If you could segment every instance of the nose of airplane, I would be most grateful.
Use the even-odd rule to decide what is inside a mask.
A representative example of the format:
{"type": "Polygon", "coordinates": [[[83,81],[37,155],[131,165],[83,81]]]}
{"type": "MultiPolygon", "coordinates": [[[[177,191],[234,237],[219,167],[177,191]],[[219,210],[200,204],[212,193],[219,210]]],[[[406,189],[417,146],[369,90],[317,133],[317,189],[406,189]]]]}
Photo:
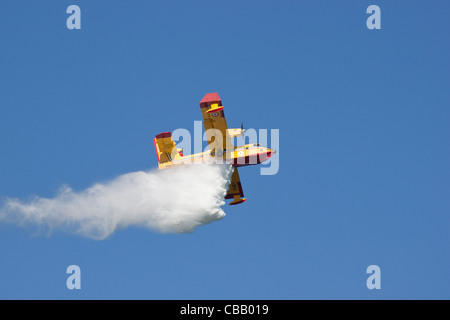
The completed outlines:
{"type": "Polygon", "coordinates": [[[268,149],[266,153],[266,154],[268,158],[272,156],[272,155],[276,153],[276,150],[268,148],[266,149],[268,149]]]}

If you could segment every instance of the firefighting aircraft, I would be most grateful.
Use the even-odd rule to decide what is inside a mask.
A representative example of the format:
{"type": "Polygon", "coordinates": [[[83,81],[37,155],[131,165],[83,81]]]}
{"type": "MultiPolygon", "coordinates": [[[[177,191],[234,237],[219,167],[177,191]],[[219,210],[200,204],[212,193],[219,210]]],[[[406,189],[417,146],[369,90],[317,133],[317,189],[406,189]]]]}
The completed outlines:
{"type": "Polygon", "coordinates": [[[245,131],[241,125],[241,128],[228,129],[224,114],[224,107],[218,93],[207,93],[200,102],[200,107],[203,118],[203,123],[208,142],[209,148],[207,151],[190,155],[183,155],[182,149],[177,148],[170,132],[164,132],[157,135],[154,139],[154,143],[157,156],[159,169],[163,169],[184,164],[202,162],[211,163],[211,161],[219,160],[223,163],[227,163],[232,164],[234,168],[231,179],[230,185],[227,193],[224,199],[234,199],[228,204],[233,205],[245,202],[243,191],[237,167],[259,164],[271,157],[275,150],[256,144],[247,144],[239,147],[231,145],[231,139],[242,135],[245,131]]]}

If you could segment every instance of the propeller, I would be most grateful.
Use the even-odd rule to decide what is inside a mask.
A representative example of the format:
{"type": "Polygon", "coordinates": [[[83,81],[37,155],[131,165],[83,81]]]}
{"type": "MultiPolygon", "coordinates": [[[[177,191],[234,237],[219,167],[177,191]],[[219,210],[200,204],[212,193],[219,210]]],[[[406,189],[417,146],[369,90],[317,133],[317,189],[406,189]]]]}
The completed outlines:
{"type": "Polygon", "coordinates": [[[246,130],[244,128],[243,121],[241,124],[241,136],[243,136],[246,130]]]}

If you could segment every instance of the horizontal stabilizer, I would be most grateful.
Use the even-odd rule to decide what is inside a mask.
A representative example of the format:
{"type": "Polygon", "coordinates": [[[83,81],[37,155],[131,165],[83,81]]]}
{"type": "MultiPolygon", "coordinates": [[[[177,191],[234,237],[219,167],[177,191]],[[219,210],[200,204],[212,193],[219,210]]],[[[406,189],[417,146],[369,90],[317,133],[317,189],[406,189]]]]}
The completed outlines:
{"type": "Polygon", "coordinates": [[[154,141],[155,148],[157,156],[158,162],[159,164],[171,161],[180,159],[182,155],[181,149],[176,148],[176,143],[173,141],[171,132],[164,132],[155,136],[154,141]]]}

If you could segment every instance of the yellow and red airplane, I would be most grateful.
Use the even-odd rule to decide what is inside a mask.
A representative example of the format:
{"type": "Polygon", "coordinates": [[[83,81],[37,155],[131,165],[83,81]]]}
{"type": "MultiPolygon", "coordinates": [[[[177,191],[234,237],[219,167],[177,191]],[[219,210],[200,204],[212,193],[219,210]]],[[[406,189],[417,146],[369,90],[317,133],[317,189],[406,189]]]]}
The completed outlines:
{"type": "Polygon", "coordinates": [[[182,150],[177,148],[170,132],[164,132],[157,135],[154,139],[154,143],[157,156],[159,169],[164,169],[179,165],[193,163],[209,163],[216,160],[220,160],[224,163],[232,164],[234,168],[231,179],[230,185],[227,193],[224,199],[234,199],[228,204],[233,205],[243,203],[245,200],[241,183],[237,167],[258,164],[268,159],[275,151],[266,147],[256,144],[247,144],[239,147],[231,145],[231,139],[239,136],[243,134],[245,130],[241,128],[228,129],[223,110],[224,108],[217,92],[206,94],[200,102],[200,106],[203,118],[203,123],[209,147],[207,151],[190,155],[183,155],[182,150]]]}

